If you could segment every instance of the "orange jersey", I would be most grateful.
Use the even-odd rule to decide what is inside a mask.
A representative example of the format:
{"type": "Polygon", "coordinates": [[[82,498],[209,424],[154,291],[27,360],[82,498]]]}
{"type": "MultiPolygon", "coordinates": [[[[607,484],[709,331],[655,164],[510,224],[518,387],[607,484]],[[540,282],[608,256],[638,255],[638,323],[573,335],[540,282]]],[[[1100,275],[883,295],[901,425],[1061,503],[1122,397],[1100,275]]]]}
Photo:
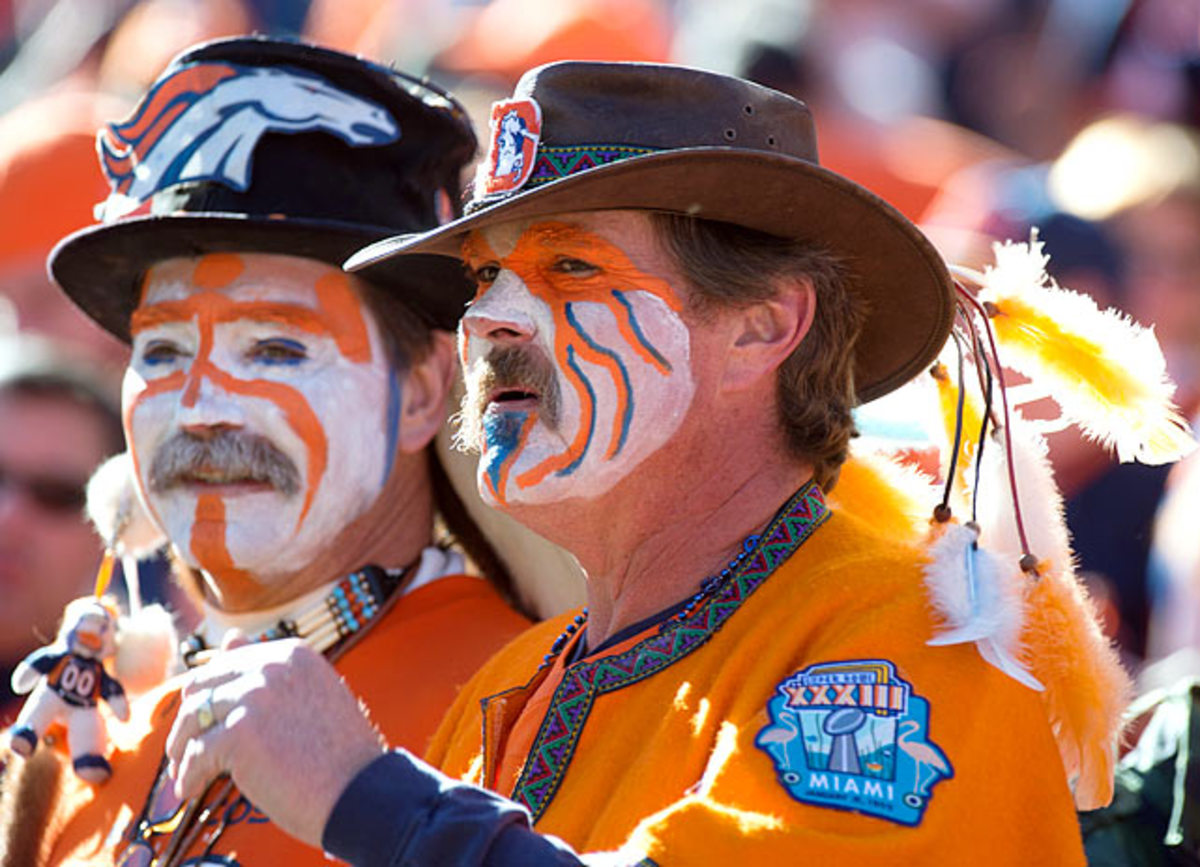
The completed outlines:
{"type": "MultiPolygon", "coordinates": [[[[372,718],[390,744],[421,751],[458,689],[492,653],[529,624],[509,608],[483,579],[458,575],[440,578],[401,597],[362,638],[337,661],[335,666],[370,710],[372,718]]],[[[134,702],[130,723],[111,727],[113,778],[103,786],[91,787],[67,775],[47,833],[53,842],[48,865],[113,865],[129,849],[130,837],[136,837],[144,809],[162,819],[176,811],[168,792],[151,793],[178,705],[178,681],[172,681],[134,702]]],[[[223,820],[226,824],[211,852],[228,860],[211,862],[239,866],[329,864],[324,854],[289,837],[236,793],[208,822],[206,833],[223,820]]],[[[204,847],[197,843],[187,855],[198,856],[204,847]]],[[[165,837],[152,841],[161,850],[165,837]]]]}
{"type": "Polygon", "coordinates": [[[814,529],[797,522],[752,558],[737,580],[683,621],[659,625],[579,661],[538,666],[571,615],[535,627],[492,660],[461,693],[426,756],[444,772],[511,797],[531,810],[537,831],[562,838],[580,852],[622,851],[621,864],[786,864],[802,858],[832,864],[1083,865],[1084,859],[1070,790],[1040,696],[986,663],[973,645],[927,646],[937,627],[925,595],[921,551],[882,537],[860,518],[839,512],[814,529]]]}

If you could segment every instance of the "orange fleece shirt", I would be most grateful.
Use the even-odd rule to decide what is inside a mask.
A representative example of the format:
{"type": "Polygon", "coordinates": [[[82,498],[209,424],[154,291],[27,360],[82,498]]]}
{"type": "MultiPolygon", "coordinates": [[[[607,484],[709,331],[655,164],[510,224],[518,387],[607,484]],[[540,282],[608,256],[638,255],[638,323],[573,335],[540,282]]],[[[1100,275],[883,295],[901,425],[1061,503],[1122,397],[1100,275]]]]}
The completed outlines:
{"type": "MultiPolygon", "coordinates": [[[[401,597],[362,638],[334,665],[371,711],[372,718],[390,744],[421,751],[457,691],[490,655],[529,624],[507,606],[484,579],[458,574],[437,579],[401,597]]],[[[79,781],[68,772],[48,832],[55,839],[48,865],[111,865],[126,846],[149,799],[178,703],[177,679],[135,701],[130,723],[111,726],[113,775],[109,782],[96,788],[79,781]]],[[[235,794],[205,827],[210,831],[221,818],[228,822],[212,851],[232,867],[265,867],[269,865],[326,865],[330,863],[321,851],[305,846],[271,825],[266,816],[235,794]]],[[[164,795],[162,813],[169,813],[173,796],[164,795]]],[[[203,846],[196,845],[187,854],[198,856],[203,846]]]]}
{"type": "Polygon", "coordinates": [[[679,654],[680,638],[663,640],[658,626],[602,652],[564,666],[562,657],[539,669],[543,656],[575,612],[531,629],[491,661],[461,693],[426,757],[450,776],[492,788],[530,808],[539,832],[559,836],[581,852],[622,850],[621,864],[650,862],[660,865],[797,863],[798,857],[828,864],[1081,865],[1085,861],[1066,775],[1039,696],[984,662],[974,646],[929,647],[936,624],[926,601],[920,552],[879,536],[866,521],[839,512],[815,529],[793,526],[791,536],[812,535],[798,547],[785,539],[767,559],[742,567],[757,586],[709,602],[689,618],[691,651],[679,654]]]}

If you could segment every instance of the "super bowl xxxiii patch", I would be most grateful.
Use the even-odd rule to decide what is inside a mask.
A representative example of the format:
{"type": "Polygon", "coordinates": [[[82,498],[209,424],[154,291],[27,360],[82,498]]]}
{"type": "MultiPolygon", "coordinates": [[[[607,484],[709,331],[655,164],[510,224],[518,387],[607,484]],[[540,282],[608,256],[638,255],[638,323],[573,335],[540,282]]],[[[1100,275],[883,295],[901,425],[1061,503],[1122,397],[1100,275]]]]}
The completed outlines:
{"type": "Polygon", "coordinates": [[[772,758],[781,783],[792,797],[804,803],[860,812],[910,826],[919,824],[935,784],[953,776],[952,766],[940,748],[928,739],[929,703],[914,693],[912,685],[899,677],[892,662],[884,660],[854,660],[811,665],[782,681],[767,706],[771,723],[760,731],[754,743],[772,758]]]}

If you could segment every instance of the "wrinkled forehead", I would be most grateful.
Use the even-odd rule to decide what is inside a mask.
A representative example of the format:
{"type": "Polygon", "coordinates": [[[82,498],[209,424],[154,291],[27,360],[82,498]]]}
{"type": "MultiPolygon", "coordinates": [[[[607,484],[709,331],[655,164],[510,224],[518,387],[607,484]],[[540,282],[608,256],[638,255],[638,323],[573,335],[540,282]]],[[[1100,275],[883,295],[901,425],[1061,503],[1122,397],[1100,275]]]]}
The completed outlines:
{"type": "Polygon", "coordinates": [[[214,253],[203,256],[174,258],[156,263],[146,272],[138,310],[167,302],[186,301],[204,293],[219,293],[234,302],[266,302],[318,311],[332,303],[361,309],[361,301],[354,288],[353,278],[332,265],[314,260],[284,255],[259,253],[214,253]]]}

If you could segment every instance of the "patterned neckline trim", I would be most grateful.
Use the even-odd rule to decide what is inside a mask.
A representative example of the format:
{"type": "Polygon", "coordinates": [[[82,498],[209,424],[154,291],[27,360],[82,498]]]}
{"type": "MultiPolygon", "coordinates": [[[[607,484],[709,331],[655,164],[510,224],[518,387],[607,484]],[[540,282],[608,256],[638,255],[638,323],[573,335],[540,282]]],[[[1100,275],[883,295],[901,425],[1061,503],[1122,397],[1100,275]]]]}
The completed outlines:
{"type": "MultiPolygon", "coordinates": [[[[544,813],[562,781],[595,698],[652,676],[703,646],[784,561],[788,559],[831,514],[820,488],[811,481],[788,500],[758,537],[756,544],[727,575],[723,573],[710,589],[703,589],[683,618],[669,618],[657,631],[622,653],[585,660],[569,665],[554,693],[511,797],[529,810],[535,821],[544,813]]],[[[567,643],[568,638],[585,620],[581,614],[557,641],[542,667],[548,665],[567,643]]]]}

